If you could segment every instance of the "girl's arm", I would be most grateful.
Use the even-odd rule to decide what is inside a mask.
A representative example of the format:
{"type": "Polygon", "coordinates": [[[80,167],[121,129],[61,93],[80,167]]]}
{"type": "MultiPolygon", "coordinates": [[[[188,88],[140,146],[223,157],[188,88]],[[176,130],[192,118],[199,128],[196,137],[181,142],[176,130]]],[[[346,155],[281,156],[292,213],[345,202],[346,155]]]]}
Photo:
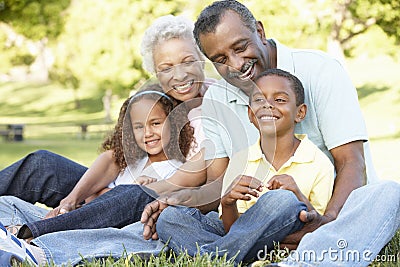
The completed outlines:
{"type": "Polygon", "coordinates": [[[115,163],[112,150],[108,150],[99,155],[92,165],[84,174],[69,195],[61,201],[59,206],[49,213],[46,218],[57,216],[63,208],[62,213],[67,212],[74,209],[78,207],[80,203],[93,194],[95,194],[106,187],[113,181],[115,180],[118,175],[120,171],[119,166],[115,163]]]}

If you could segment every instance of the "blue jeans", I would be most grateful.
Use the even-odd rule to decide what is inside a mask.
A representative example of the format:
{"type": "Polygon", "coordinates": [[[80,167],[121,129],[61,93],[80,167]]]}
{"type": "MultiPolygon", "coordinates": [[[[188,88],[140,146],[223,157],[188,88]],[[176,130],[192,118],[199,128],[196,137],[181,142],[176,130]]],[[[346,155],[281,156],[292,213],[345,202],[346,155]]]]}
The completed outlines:
{"type": "Polygon", "coordinates": [[[58,206],[59,202],[71,192],[73,188],[87,169],[87,168],[66,158],[48,151],[40,150],[29,154],[22,159],[0,171],[0,196],[7,195],[15,196],[30,203],[40,202],[50,207],[54,207],[58,206]]]}
{"type": "Polygon", "coordinates": [[[231,228],[229,232],[225,233],[223,225],[217,212],[211,212],[205,216],[198,210],[193,208],[179,207],[169,207],[162,212],[157,222],[157,231],[160,239],[168,244],[174,251],[179,252],[183,250],[187,250],[188,254],[193,256],[197,253],[217,253],[221,256],[226,253],[228,258],[234,258],[234,262],[249,261],[255,259],[264,251],[266,246],[269,250],[274,248],[274,242],[279,242],[289,234],[302,228],[304,224],[300,221],[298,217],[301,210],[306,210],[305,204],[299,201],[292,192],[285,190],[272,190],[261,196],[254,205],[238,218],[231,228]]]}
{"type": "Polygon", "coordinates": [[[320,266],[368,266],[378,254],[384,245],[389,242],[396,232],[400,227],[400,184],[393,181],[381,181],[364,186],[352,192],[343,207],[336,220],[320,227],[315,231],[304,236],[299,245],[297,250],[292,253],[288,260],[292,262],[300,261],[310,263],[316,263],[320,266]]]}
{"type": "MultiPolygon", "coordinates": [[[[314,249],[316,253],[320,253],[332,246],[337,248],[337,242],[339,238],[347,239],[349,246],[343,250],[354,249],[361,251],[367,246],[373,256],[377,255],[382,248],[393,236],[400,225],[400,184],[395,182],[380,182],[376,184],[368,185],[354,191],[344,205],[338,218],[334,221],[305,236],[298,247],[298,254],[310,248],[314,249]]],[[[58,265],[70,263],[75,264],[81,260],[81,255],[85,258],[116,256],[121,256],[124,251],[128,254],[142,252],[158,254],[163,246],[162,242],[153,240],[144,241],[142,237],[142,223],[136,223],[120,229],[110,228],[77,230],[57,232],[44,235],[33,240],[35,244],[44,250],[49,263],[53,260],[58,265]]],[[[342,264],[346,266],[367,266],[369,261],[342,264]]],[[[319,266],[336,266],[341,263],[327,260],[319,266]]],[[[175,229],[173,236],[187,238],[180,229],[175,229]]],[[[158,233],[162,230],[158,221],[157,225],[158,233]]],[[[215,228],[222,229],[222,225],[215,228]]],[[[162,214],[170,209],[166,209],[162,214]]],[[[182,242],[189,243],[184,240],[182,242]]]]}
{"type": "Polygon", "coordinates": [[[60,231],[78,229],[92,229],[110,227],[115,227],[120,228],[140,220],[144,207],[149,203],[154,200],[155,193],[146,188],[139,185],[119,185],[80,208],[59,216],[44,220],[40,220],[26,223],[22,228],[29,227],[33,237],[37,237],[49,233],[60,231]]]}
{"type": "Polygon", "coordinates": [[[47,258],[49,263],[53,261],[57,265],[65,265],[69,263],[73,265],[77,264],[82,261],[82,257],[89,260],[95,258],[106,258],[110,256],[117,258],[133,253],[137,254],[143,258],[147,258],[151,255],[157,256],[165,246],[160,240],[144,240],[142,235],[143,231],[143,223],[137,222],[120,229],[112,228],[74,230],[51,233],[33,239],[32,243],[43,249],[47,258]]]}
{"type": "Polygon", "coordinates": [[[22,225],[26,223],[35,221],[43,219],[48,212],[48,210],[32,204],[13,196],[0,196],[0,221],[6,226],[18,225],[22,225]]]}

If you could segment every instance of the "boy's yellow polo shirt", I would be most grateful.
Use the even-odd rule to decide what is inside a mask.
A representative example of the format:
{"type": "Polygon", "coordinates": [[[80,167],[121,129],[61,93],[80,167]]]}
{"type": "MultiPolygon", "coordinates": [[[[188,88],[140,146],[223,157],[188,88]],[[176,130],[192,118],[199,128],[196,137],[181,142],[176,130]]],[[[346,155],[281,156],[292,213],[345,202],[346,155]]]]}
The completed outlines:
{"type": "MultiPolygon", "coordinates": [[[[279,170],[275,170],[273,166],[267,161],[260,147],[260,139],[253,145],[248,148],[237,153],[231,158],[223,180],[222,196],[226,193],[232,183],[238,175],[246,175],[254,177],[266,184],[274,175],[285,174],[292,176],[303,194],[308,198],[310,202],[319,213],[323,214],[332,194],[334,179],[334,166],[326,155],[304,135],[295,135],[301,142],[294,154],[279,170]]],[[[239,213],[243,213],[253,205],[258,199],[253,197],[248,201],[238,200],[237,205],[239,213]]],[[[269,190],[264,188],[260,195],[265,193],[269,190]]]]}

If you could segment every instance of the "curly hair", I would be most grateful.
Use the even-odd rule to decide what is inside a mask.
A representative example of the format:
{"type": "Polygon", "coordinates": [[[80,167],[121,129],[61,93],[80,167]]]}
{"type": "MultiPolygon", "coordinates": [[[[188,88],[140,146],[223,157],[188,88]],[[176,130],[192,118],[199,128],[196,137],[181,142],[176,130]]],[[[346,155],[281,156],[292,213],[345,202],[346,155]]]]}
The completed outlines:
{"type": "Polygon", "coordinates": [[[113,155],[115,161],[122,170],[126,168],[128,163],[135,166],[139,159],[143,158],[148,154],[138,146],[135,140],[129,111],[132,104],[144,99],[151,99],[161,106],[165,112],[170,123],[171,131],[171,138],[169,143],[165,149],[165,153],[168,159],[175,159],[184,162],[192,146],[196,145],[193,128],[190,124],[187,117],[188,111],[185,105],[180,105],[181,102],[165,94],[159,84],[147,84],[144,88],[140,90],[134,95],[125,100],[120,110],[118,121],[112,134],[103,142],[102,146],[103,150],[113,150],[113,155]],[[160,93],[152,93],[149,91],[155,91],[160,93]]]}

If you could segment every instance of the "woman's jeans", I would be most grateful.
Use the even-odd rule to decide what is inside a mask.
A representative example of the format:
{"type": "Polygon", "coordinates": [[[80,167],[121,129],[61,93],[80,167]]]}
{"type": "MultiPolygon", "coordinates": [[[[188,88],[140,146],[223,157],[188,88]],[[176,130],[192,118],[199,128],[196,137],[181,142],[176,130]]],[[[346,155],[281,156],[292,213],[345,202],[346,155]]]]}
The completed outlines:
{"type": "MultiPolygon", "coordinates": [[[[33,237],[37,237],[49,233],[60,231],[78,229],[92,229],[110,227],[120,228],[140,220],[143,210],[146,205],[154,200],[155,193],[144,187],[139,185],[120,185],[108,191],[82,207],[59,216],[48,219],[25,223],[27,224],[22,227],[29,227],[33,237]]],[[[21,232],[25,231],[21,228],[21,232]]]]}
{"type": "Polygon", "coordinates": [[[22,159],[0,171],[0,196],[8,195],[15,196],[32,204],[38,202],[42,203],[49,207],[54,207],[58,206],[60,201],[68,195],[85,172],[87,168],[66,158],[48,151],[43,150],[39,150],[29,154],[22,159]]]}

